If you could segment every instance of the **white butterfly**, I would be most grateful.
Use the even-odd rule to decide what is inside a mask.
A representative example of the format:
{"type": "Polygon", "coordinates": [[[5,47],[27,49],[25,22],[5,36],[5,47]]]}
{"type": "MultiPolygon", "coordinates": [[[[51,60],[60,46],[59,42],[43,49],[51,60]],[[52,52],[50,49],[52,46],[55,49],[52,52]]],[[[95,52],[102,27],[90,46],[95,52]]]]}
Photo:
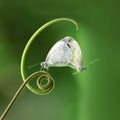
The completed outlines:
{"type": "Polygon", "coordinates": [[[47,56],[45,61],[43,62],[41,62],[42,69],[43,68],[49,69],[47,68],[51,67],[61,67],[68,66],[73,68],[78,71],[83,71],[81,70],[85,69],[85,66],[82,66],[82,53],[79,45],[76,40],[71,37],[67,36],[69,37],[66,37],[57,42],[50,50],[47,56]]]}

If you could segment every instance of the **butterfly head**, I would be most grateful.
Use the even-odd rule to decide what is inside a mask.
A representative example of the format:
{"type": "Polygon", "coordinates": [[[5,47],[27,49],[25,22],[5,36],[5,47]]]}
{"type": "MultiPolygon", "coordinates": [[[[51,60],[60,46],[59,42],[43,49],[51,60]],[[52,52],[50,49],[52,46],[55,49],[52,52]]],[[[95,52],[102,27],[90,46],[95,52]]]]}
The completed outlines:
{"type": "Polygon", "coordinates": [[[79,70],[80,71],[86,70],[89,65],[93,64],[98,61],[100,60],[98,59],[96,59],[90,62],[86,65],[82,65],[84,66],[80,65],[79,70]]]}
{"type": "Polygon", "coordinates": [[[41,69],[44,69],[42,70],[47,69],[48,69],[47,63],[45,62],[41,62],[41,69]]]}
{"type": "Polygon", "coordinates": [[[87,67],[85,66],[80,65],[79,70],[81,73],[82,71],[87,69],[87,67]]]}

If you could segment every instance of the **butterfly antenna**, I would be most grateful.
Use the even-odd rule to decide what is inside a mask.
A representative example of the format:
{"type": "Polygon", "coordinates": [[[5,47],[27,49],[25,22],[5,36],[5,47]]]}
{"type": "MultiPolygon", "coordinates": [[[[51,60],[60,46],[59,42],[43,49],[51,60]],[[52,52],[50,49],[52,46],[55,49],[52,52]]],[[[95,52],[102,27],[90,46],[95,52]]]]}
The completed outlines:
{"type": "Polygon", "coordinates": [[[29,66],[28,69],[30,69],[38,65],[40,65],[40,63],[36,63],[36,64],[29,66]]]}
{"type": "Polygon", "coordinates": [[[86,65],[84,67],[86,68],[92,64],[94,64],[94,63],[99,61],[99,59],[96,59],[90,62],[86,65]]]}

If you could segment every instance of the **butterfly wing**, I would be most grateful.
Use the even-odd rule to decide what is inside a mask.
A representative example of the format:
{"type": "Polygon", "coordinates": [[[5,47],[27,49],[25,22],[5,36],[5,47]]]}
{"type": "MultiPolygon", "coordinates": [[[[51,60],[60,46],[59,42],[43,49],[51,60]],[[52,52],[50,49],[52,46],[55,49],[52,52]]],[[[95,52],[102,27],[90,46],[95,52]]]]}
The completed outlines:
{"type": "Polygon", "coordinates": [[[72,59],[69,65],[71,67],[79,71],[82,70],[82,54],[81,49],[78,43],[77,44],[77,40],[76,42],[72,37],[70,42],[69,42],[72,53],[72,59]]]}
{"type": "Polygon", "coordinates": [[[72,52],[68,45],[63,41],[63,39],[59,41],[50,49],[50,50],[46,58],[45,62],[47,65],[47,67],[51,67],[55,66],[60,67],[65,66],[69,66],[67,65],[71,62],[72,58],[72,52]]]}
{"type": "Polygon", "coordinates": [[[82,54],[79,44],[71,37],[66,37],[56,43],[50,50],[46,58],[45,62],[43,62],[47,69],[49,67],[54,67],[54,66],[58,67],[67,66],[71,67],[79,71],[81,71],[83,67],[82,66],[82,54]]]}

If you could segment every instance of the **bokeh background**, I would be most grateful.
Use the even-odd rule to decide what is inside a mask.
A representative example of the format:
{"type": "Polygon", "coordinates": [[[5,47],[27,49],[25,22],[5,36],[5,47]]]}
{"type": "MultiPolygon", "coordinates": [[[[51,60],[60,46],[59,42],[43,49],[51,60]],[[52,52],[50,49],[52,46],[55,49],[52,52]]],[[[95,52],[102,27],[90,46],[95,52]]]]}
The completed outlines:
{"type": "MultiPolygon", "coordinates": [[[[61,17],[68,17],[73,19],[77,21],[79,25],[79,30],[75,32],[75,27],[71,23],[63,22],[58,23],[53,25],[49,27],[38,36],[35,41],[32,45],[30,49],[27,57],[26,68],[34,64],[44,61],[45,58],[49,50],[54,43],[60,39],[68,35],[73,37],[77,40],[81,47],[83,55],[83,63],[85,64],[97,58],[101,60],[100,61],[88,67],[86,71],[73,75],[74,70],[70,68],[51,68],[49,71],[52,76],[55,80],[56,84],[54,91],[49,94],[44,96],[36,95],[31,92],[26,88],[24,89],[22,93],[19,97],[6,117],[5,120],[51,120],[120,120],[120,75],[119,71],[120,67],[120,2],[117,0],[63,0],[59,1],[55,0],[11,0],[13,1],[5,0],[0,0],[0,114],[1,114],[19,87],[22,83],[22,80],[20,72],[20,66],[21,56],[25,46],[27,42],[33,33],[41,26],[50,20],[61,17]]],[[[36,66],[31,69],[27,69],[28,74],[35,71],[39,70],[41,66],[36,66]]]]}

